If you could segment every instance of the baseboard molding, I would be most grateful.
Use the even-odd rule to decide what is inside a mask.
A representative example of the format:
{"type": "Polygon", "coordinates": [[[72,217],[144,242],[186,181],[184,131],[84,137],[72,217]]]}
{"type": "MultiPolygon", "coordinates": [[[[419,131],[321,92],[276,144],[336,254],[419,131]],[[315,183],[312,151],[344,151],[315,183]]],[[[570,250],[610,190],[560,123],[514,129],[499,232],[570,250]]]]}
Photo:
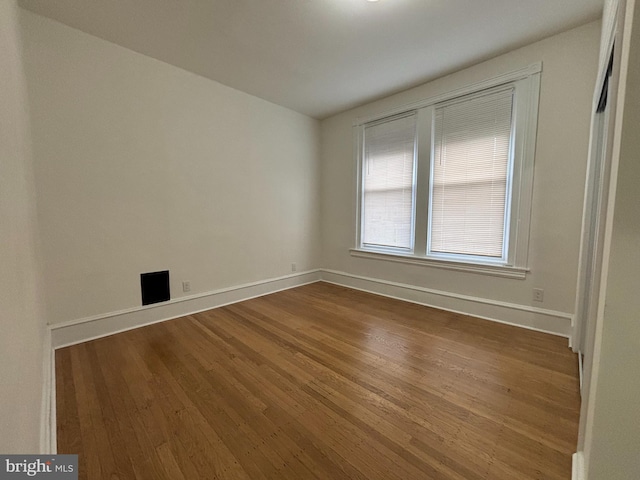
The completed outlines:
{"type": "Polygon", "coordinates": [[[320,280],[320,270],[313,270],[217,290],[205,293],[179,298],[166,302],[114,312],[52,325],[50,326],[51,334],[51,343],[54,350],[60,348],[92,340],[148,325],[169,320],[269,294],[307,284],[316,282],[320,280]]]}
{"type": "Polygon", "coordinates": [[[55,454],[57,449],[56,434],[55,368],[55,357],[52,342],[51,329],[46,327],[43,345],[43,369],[42,373],[43,383],[42,388],[40,442],[40,454],[55,454]]]}
{"type": "Polygon", "coordinates": [[[585,472],[584,467],[584,456],[582,452],[577,452],[572,455],[572,475],[571,480],[586,480],[585,472]]]}
{"type": "Polygon", "coordinates": [[[572,314],[562,312],[465,295],[379,279],[360,276],[333,270],[319,269],[232,287],[176,299],[158,304],[133,308],[56,324],[50,326],[51,346],[55,349],[84,342],[151,324],[173,319],[303,285],[321,280],[326,282],[432,307],[560,336],[571,339],[572,314]]]}
{"type": "Polygon", "coordinates": [[[321,277],[322,281],[423,305],[449,311],[473,316],[489,320],[564,337],[571,338],[572,314],[523,305],[464,295],[406,284],[360,276],[332,270],[321,270],[321,277]]]}

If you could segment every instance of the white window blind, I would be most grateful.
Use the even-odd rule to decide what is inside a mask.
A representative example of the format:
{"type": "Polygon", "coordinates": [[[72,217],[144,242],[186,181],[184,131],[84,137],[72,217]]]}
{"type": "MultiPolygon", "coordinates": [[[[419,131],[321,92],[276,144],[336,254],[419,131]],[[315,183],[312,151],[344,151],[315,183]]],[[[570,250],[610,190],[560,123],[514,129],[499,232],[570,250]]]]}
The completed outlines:
{"type": "Polygon", "coordinates": [[[412,114],[366,127],[364,131],[363,183],[362,212],[362,243],[367,246],[412,249],[413,237],[414,170],[415,164],[416,114],[412,114]]]}
{"type": "Polygon", "coordinates": [[[458,254],[489,257],[506,258],[505,245],[505,232],[508,225],[507,207],[508,203],[508,177],[510,165],[512,130],[513,88],[483,95],[437,107],[434,114],[434,153],[432,166],[430,252],[445,254],[458,254]]]}

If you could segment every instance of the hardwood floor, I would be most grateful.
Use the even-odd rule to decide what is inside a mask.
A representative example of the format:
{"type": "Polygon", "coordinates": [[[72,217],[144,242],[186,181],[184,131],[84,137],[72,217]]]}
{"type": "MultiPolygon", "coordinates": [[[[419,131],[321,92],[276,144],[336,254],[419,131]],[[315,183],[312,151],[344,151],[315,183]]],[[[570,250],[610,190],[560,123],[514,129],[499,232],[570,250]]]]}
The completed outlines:
{"type": "Polygon", "coordinates": [[[80,479],[383,479],[387,480],[428,479],[570,479],[571,455],[576,446],[579,411],[579,397],[576,360],[565,339],[389,299],[324,283],[317,283],[58,350],[56,356],[58,453],[79,453],[80,479]]]}

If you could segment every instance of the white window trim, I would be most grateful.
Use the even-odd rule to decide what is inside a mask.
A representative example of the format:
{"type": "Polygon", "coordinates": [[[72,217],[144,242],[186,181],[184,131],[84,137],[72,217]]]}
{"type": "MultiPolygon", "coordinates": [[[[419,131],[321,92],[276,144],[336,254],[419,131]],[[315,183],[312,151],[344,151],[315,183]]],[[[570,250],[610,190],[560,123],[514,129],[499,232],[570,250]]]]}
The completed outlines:
{"type": "MultiPolygon", "coordinates": [[[[512,278],[524,279],[528,271],[528,258],[534,166],[540,84],[541,61],[526,67],[449,92],[405,105],[374,115],[358,118],[354,123],[354,145],[357,183],[355,248],[349,250],[354,257],[384,260],[512,278]],[[523,159],[513,164],[511,210],[514,214],[509,225],[509,246],[508,263],[466,260],[441,256],[427,256],[426,235],[414,235],[412,251],[393,249],[362,247],[361,239],[362,221],[361,215],[363,178],[362,169],[365,125],[413,111],[418,112],[418,131],[431,131],[432,118],[426,108],[461,97],[513,83],[518,90],[514,111],[518,134],[514,146],[514,155],[523,159]],[[415,252],[426,252],[422,256],[415,252]],[[427,113],[420,116],[420,110],[427,113]]],[[[414,231],[426,231],[428,219],[428,205],[414,201],[414,231]]],[[[418,190],[429,189],[429,176],[420,165],[426,160],[418,158],[415,172],[421,171],[416,181],[415,195],[419,197],[418,190]]],[[[431,140],[418,135],[418,153],[420,157],[431,156],[431,140]]]]}
{"type": "Polygon", "coordinates": [[[455,90],[403,105],[374,114],[356,118],[352,125],[355,127],[360,127],[372,122],[380,120],[414,110],[433,105],[484,90],[533,76],[542,72],[542,62],[536,62],[526,67],[503,74],[492,78],[477,82],[455,90]]]}
{"type": "Polygon", "coordinates": [[[500,265],[491,265],[487,263],[482,263],[464,262],[445,260],[440,260],[408,254],[404,255],[397,252],[386,252],[382,250],[375,251],[368,249],[351,248],[350,251],[351,256],[359,258],[381,260],[405,264],[418,265],[437,268],[475,273],[500,277],[516,279],[525,279],[528,268],[523,268],[500,265]]]}

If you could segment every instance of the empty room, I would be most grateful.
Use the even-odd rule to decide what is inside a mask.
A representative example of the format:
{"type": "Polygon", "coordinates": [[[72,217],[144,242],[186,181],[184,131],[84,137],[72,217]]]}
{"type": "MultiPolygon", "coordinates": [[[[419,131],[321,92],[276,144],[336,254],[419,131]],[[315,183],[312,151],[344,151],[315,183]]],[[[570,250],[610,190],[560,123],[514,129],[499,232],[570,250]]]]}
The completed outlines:
{"type": "Polygon", "coordinates": [[[0,0],[0,478],[130,479],[631,480],[640,478],[640,219],[640,135],[640,9],[635,0],[205,0],[0,0]]]}

